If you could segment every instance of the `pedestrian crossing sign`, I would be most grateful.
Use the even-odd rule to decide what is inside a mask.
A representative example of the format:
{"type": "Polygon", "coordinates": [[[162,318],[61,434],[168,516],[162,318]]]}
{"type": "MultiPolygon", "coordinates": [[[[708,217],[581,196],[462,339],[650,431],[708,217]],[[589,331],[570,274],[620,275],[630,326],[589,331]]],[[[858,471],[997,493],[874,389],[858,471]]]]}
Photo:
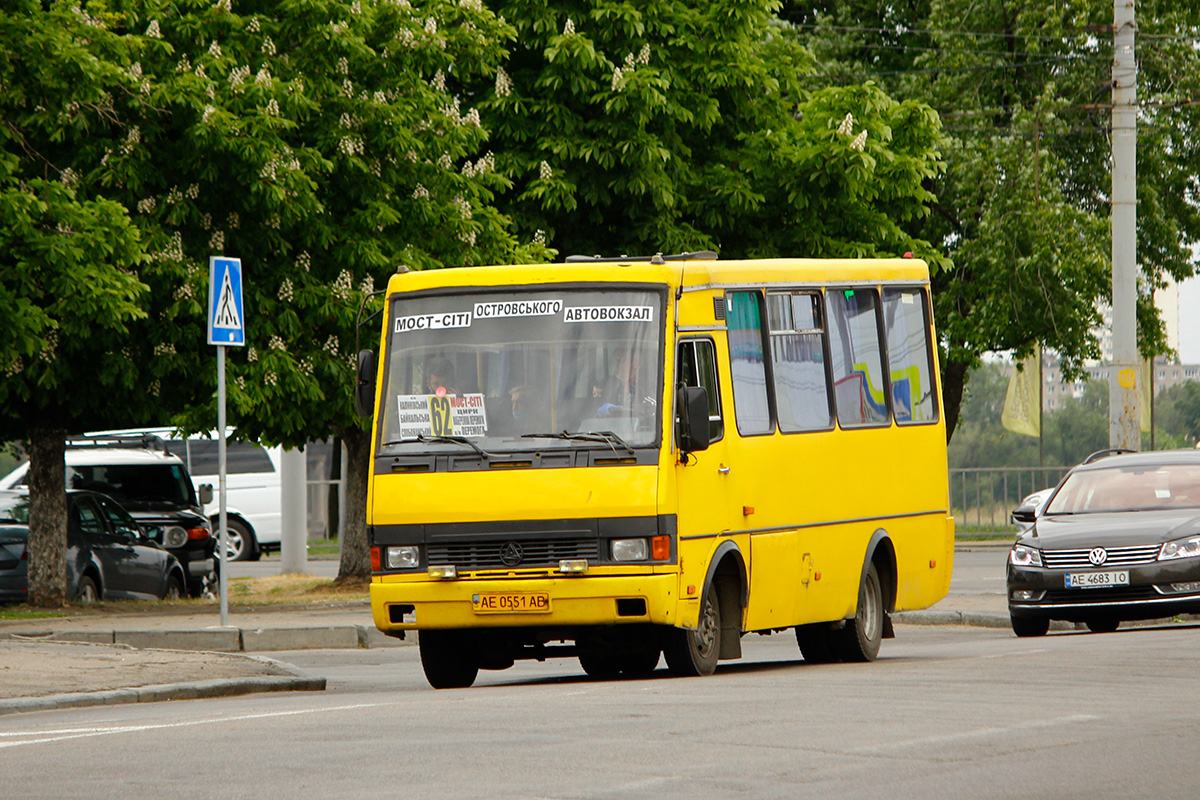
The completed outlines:
{"type": "Polygon", "coordinates": [[[243,346],[245,341],[241,259],[212,256],[210,260],[210,281],[208,327],[208,343],[213,345],[234,346],[243,346]]]}

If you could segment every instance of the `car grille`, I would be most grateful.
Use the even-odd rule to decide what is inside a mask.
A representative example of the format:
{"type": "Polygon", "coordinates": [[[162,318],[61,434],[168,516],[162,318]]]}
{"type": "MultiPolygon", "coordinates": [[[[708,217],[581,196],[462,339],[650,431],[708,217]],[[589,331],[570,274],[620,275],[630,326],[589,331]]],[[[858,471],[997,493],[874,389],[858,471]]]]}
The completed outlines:
{"type": "Polygon", "coordinates": [[[515,539],[522,551],[521,561],[515,564],[506,564],[502,559],[501,550],[507,542],[498,541],[444,544],[432,544],[428,546],[428,565],[453,565],[459,570],[520,569],[546,567],[558,567],[559,561],[565,559],[583,559],[596,560],[599,556],[599,540],[595,538],[515,539]]]}
{"type": "Polygon", "coordinates": [[[1162,597],[1151,585],[1130,587],[1095,589],[1064,589],[1050,590],[1046,592],[1041,602],[1053,604],[1077,604],[1084,605],[1108,602],[1132,602],[1155,599],[1162,597]]]}
{"type": "Polygon", "coordinates": [[[1043,565],[1050,569],[1106,569],[1114,567],[1126,567],[1154,563],[1161,549],[1160,544],[1105,548],[1107,559],[1102,565],[1095,565],[1090,562],[1089,555],[1092,549],[1052,550],[1042,550],[1043,565]]]}

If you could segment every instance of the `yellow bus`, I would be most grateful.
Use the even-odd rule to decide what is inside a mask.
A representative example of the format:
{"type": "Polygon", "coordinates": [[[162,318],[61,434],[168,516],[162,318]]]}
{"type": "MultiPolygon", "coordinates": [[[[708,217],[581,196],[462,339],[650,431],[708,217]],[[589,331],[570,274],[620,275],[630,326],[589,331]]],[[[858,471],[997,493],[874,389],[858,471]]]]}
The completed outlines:
{"type": "Polygon", "coordinates": [[[706,252],[644,258],[571,258],[565,263],[405,272],[389,279],[379,351],[359,353],[359,412],[375,414],[367,510],[373,574],[370,591],[374,623],[397,638],[415,629],[425,676],[435,688],[469,687],[481,669],[505,669],[518,660],[572,655],[591,676],[639,675],[655,670],[662,655],[673,675],[712,674],[719,660],[740,658],[743,634],[794,631],[805,661],[873,661],[897,611],[927,607],[945,596],[951,576],[954,533],[927,266],[918,259],[860,260],[786,259],[723,261],[706,252]]]}

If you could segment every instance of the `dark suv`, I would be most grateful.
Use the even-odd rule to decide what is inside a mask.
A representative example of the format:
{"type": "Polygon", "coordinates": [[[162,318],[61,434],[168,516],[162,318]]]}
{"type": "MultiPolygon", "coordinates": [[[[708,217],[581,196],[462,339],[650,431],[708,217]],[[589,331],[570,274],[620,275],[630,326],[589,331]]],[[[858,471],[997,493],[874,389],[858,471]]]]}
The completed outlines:
{"type": "MultiPolygon", "coordinates": [[[[184,463],[165,449],[162,440],[152,436],[86,436],[69,439],[65,456],[68,489],[88,490],[108,495],[116,500],[165,548],[177,558],[184,570],[188,593],[195,597],[215,592],[219,563],[215,556],[216,540],[201,504],[211,501],[211,486],[200,487],[204,497],[198,498],[184,463]]],[[[0,489],[12,489],[25,484],[28,464],[24,463],[0,481],[0,489]]]]}

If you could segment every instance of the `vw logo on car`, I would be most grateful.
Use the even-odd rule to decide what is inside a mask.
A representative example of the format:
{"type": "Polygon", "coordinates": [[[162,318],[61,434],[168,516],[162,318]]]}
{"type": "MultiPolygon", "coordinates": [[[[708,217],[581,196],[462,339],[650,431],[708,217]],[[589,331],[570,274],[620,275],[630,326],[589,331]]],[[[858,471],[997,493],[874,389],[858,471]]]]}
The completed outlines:
{"type": "Polygon", "coordinates": [[[1105,563],[1108,557],[1107,551],[1102,547],[1096,547],[1089,552],[1089,562],[1095,566],[1099,566],[1105,563]]]}

